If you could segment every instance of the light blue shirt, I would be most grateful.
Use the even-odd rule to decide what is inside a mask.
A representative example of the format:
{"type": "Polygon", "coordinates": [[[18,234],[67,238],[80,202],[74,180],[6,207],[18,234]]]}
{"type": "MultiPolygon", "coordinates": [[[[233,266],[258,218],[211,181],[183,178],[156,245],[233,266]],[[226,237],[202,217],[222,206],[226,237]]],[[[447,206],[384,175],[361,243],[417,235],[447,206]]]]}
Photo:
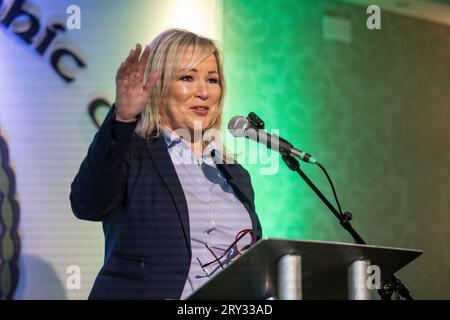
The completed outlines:
{"type": "MultiPolygon", "coordinates": [[[[234,259],[237,255],[234,249],[229,250],[227,254],[220,260],[222,265],[216,261],[208,266],[203,265],[215,260],[213,253],[219,258],[234,241],[239,232],[245,229],[252,229],[251,217],[215,164],[222,158],[222,153],[214,141],[207,145],[201,158],[197,159],[192,152],[190,146],[177,135],[163,129],[163,136],[168,148],[169,153],[182,186],[188,206],[192,256],[189,274],[181,298],[184,299],[200,286],[216,275],[234,259]],[[213,149],[214,158],[210,155],[213,149]],[[213,252],[208,251],[207,245],[213,252]]],[[[251,243],[251,235],[247,233],[238,243],[237,248],[239,249],[251,243]]]]}

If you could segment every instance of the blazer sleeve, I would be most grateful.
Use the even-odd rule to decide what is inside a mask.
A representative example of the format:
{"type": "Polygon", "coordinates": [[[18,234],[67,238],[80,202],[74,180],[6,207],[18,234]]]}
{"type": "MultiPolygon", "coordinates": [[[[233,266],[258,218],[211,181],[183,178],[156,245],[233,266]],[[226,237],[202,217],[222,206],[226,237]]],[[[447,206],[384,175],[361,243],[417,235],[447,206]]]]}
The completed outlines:
{"type": "Polygon", "coordinates": [[[115,120],[115,107],[113,106],[108,114],[99,130],[96,134],[88,150],[87,155],[82,162],[78,172],[71,185],[70,200],[72,210],[76,217],[80,219],[94,221],[101,221],[109,218],[123,199],[125,194],[129,164],[129,147],[138,121],[127,123],[120,122],[115,120]]]}

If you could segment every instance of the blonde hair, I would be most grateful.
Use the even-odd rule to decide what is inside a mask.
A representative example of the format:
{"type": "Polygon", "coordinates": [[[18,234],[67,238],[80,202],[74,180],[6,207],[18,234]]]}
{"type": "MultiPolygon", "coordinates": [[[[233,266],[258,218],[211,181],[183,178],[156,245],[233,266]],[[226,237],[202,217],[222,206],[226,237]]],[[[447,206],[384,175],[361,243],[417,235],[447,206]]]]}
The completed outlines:
{"type": "Polygon", "coordinates": [[[145,80],[146,81],[151,71],[157,71],[161,74],[153,89],[147,106],[141,115],[139,122],[136,128],[136,133],[142,137],[147,138],[152,134],[158,137],[162,131],[162,116],[165,108],[164,101],[170,84],[180,76],[179,72],[181,67],[187,72],[192,69],[203,60],[214,53],[218,66],[219,80],[219,84],[221,88],[221,94],[218,105],[218,116],[206,129],[214,128],[220,130],[222,122],[222,114],[225,92],[225,85],[221,55],[214,41],[183,29],[170,29],[161,33],[150,43],[151,53],[147,66],[145,80]],[[183,56],[189,48],[193,48],[190,62],[185,66],[180,66],[181,60],[183,56]]]}

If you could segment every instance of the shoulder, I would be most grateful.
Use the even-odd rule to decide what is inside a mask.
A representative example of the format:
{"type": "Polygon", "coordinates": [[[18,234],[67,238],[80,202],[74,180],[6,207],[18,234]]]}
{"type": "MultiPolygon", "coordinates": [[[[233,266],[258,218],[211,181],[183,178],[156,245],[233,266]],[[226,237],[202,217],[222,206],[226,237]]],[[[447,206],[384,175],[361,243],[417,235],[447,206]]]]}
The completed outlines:
{"type": "Polygon", "coordinates": [[[233,170],[237,173],[249,178],[250,178],[250,174],[248,170],[236,160],[232,160],[234,161],[232,162],[224,164],[228,167],[233,168],[233,170]]]}
{"type": "Polygon", "coordinates": [[[162,149],[157,147],[164,147],[164,140],[162,136],[161,135],[155,136],[152,135],[148,137],[143,137],[135,131],[132,135],[131,139],[131,143],[133,146],[133,148],[144,148],[149,146],[153,150],[155,146],[157,150],[158,149],[162,149]]]}
{"type": "Polygon", "coordinates": [[[236,163],[236,165],[238,169],[242,174],[244,176],[250,180],[251,180],[251,177],[249,171],[240,164],[238,163],[236,163]]]}

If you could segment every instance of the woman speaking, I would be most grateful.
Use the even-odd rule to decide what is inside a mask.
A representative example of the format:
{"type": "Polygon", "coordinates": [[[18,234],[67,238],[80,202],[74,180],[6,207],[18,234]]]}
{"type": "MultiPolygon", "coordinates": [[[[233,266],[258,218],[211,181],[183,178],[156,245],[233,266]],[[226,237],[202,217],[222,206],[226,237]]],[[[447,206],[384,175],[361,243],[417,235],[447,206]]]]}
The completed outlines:
{"type": "Polygon", "coordinates": [[[253,190],[248,172],[239,164],[229,160],[217,136],[208,132],[217,132],[221,127],[225,87],[221,57],[214,41],[184,30],[172,29],[159,34],[143,51],[139,44],[133,49],[117,71],[115,103],[95,136],[71,186],[70,200],[74,214],[80,219],[102,221],[105,240],[105,262],[96,278],[89,299],[181,299],[185,298],[225,267],[243,250],[261,238],[261,227],[255,211],[253,190]]]}

